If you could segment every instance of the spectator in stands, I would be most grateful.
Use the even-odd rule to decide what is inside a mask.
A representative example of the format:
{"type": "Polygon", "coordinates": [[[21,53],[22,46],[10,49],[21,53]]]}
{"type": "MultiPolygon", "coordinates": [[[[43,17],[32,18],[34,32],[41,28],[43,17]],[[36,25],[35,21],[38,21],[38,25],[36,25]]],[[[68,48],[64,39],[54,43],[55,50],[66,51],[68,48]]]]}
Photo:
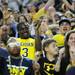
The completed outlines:
{"type": "Polygon", "coordinates": [[[61,62],[60,75],[70,75],[70,74],[74,75],[75,65],[75,55],[74,57],[75,53],[75,49],[74,51],[75,45],[75,30],[70,30],[72,31],[67,32],[65,38],[64,48],[62,52],[60,52],[60,53],[62,57],[61,62]],[[64,56],[62,55],[65,54],[64,56]]]}
{"type": "Polygon", "coordinates": [[[43,16],[43,19],[41,19],[41,23],[39,27],[39,34],[41,38],[42,39],[51,38],[52,37],[52,33],[49,27],[49,20],[47,16],[43,16]]]}
{"type": "Polygon", "coordinates": [[[60,33],[55,35],[54,37],[53,35],[53,39],[56,40],[57,44],[58,47],[61,48],[64,46],[64,36],[66,33],[67,32],[71,30],[71,23],[69,19],[65,18],[63,19],[61,19],[59,23],[59,27],[60,33]]]}
{"type": "Polygon", "coordinates": [[[9,54],[8,58],[7,61],[8,59],[7,64],[10,74],[14,75],[13,74],[17,75],[21,74],[19,75],[34,75],[34,73],[32,65],[32,61],[28,59],[23,57],[23,56],[20,55],[20,43],[15,39],[17,38],[12,37],[8,40],[7,44],[8,43],[7,47],[9,54]]]}
{"type": "Polygon", "coordinates": [[[10,27],[6,25],[2,25],[4,26],[1,26],[0,30],[1,29],[0,39],[4,44],[5,46],[7,44],[7,40],[8,40],[10,36],[9,35],[10,27]]]}
{"type": "Polygon", "coordinates": [[[38,60],[40,61],[38,61],[40,65],[40,75],[49,75],[50,74],[59,75],[59,67],[57,67],[56,63],[57,65],[57,61],[58,49],[58,47],[57,49],[56,42],[55,41],[51,39],[48,39],[44,41],[43,44],[43,50],[45,55],[38,60]]]}
{"type": "Polygon", "coordinates": [[[31,37],[28,24],[23,23],[19,23],[17,26],[18,34],[19,34],[19,38],[16,39],[21,43],[21,51],[20,52],[22,56],[27,57],[33,60],[35,59],[35,51],[37,50],[41,50],[41,47],[40,49],[41,45],[40,44],[40,48],[38,43],[36,46],[35,38],[33,38],[31,37]],[[38,47],[38,48],[37,49],[37,47],[38,47]]]}

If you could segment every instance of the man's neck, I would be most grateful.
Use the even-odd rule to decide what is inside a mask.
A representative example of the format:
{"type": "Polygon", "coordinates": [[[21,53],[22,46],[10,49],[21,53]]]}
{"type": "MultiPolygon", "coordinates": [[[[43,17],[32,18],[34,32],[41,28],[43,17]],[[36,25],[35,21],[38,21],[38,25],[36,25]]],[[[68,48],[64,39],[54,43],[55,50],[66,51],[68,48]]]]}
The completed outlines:
{"type": "Polygon", "coordinates": [[[19,59],[22,57],[20,55],[18,56],[9,55],[12,57],[10,58],[19,59]]]}

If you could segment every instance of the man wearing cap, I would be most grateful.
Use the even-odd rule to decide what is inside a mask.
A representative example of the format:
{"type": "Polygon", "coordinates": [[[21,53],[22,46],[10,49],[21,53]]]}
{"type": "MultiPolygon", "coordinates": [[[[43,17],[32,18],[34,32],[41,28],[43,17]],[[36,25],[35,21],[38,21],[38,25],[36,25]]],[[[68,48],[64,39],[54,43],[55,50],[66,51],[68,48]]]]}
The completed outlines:
{"type": "Polygon", "coordinates": [[[21,43],[17,42],[16,38],[12,37],[11,38],[10,37],[8,41],[7,44],[8,42],[7,47],[9,54],[7,61],[7,65],[10,73],[12,75],[34,75],[33,72],[34,72],[32,66],[32,61],[28,59],[21,56],[20,55],[20,44],[21,43]]]}
{"type": "Polygon", "coordinates": [[[55,35],[54,37],[53,35],[53,39],[56,40],[57,44],[58,47],[61,48],[64,46],[64,37],[65,33],[71,30],[71,23],[69,19],[65,18],[63,19],[61,19],[59,23],[59,29],[60,33],[55,35]]]}

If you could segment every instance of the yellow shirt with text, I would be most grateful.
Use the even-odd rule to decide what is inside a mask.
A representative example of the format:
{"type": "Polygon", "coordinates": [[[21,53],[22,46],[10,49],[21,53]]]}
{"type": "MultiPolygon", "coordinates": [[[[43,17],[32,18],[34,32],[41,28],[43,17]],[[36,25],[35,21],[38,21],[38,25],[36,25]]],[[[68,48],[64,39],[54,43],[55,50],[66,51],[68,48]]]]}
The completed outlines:
{"type": "Polygon", "coordinates": [[[17,38],[18,42],[20,42],[21,47],[21,51],[20,52],[21,56],[27,57],[28,58],[32,60],[36,59],[35,58],[35,39],[30,38],[26,39],[17,38]]]}

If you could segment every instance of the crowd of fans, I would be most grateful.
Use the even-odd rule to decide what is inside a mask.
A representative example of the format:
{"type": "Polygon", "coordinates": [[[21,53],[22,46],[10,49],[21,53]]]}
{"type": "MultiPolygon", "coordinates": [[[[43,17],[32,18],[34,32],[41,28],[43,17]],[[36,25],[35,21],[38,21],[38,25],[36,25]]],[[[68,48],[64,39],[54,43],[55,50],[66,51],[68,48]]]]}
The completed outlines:
{"type": "Polygon", "coordinates": [[[75,0],[0,0],[0,75],[75,75],[75,36],[75,0]]]}

